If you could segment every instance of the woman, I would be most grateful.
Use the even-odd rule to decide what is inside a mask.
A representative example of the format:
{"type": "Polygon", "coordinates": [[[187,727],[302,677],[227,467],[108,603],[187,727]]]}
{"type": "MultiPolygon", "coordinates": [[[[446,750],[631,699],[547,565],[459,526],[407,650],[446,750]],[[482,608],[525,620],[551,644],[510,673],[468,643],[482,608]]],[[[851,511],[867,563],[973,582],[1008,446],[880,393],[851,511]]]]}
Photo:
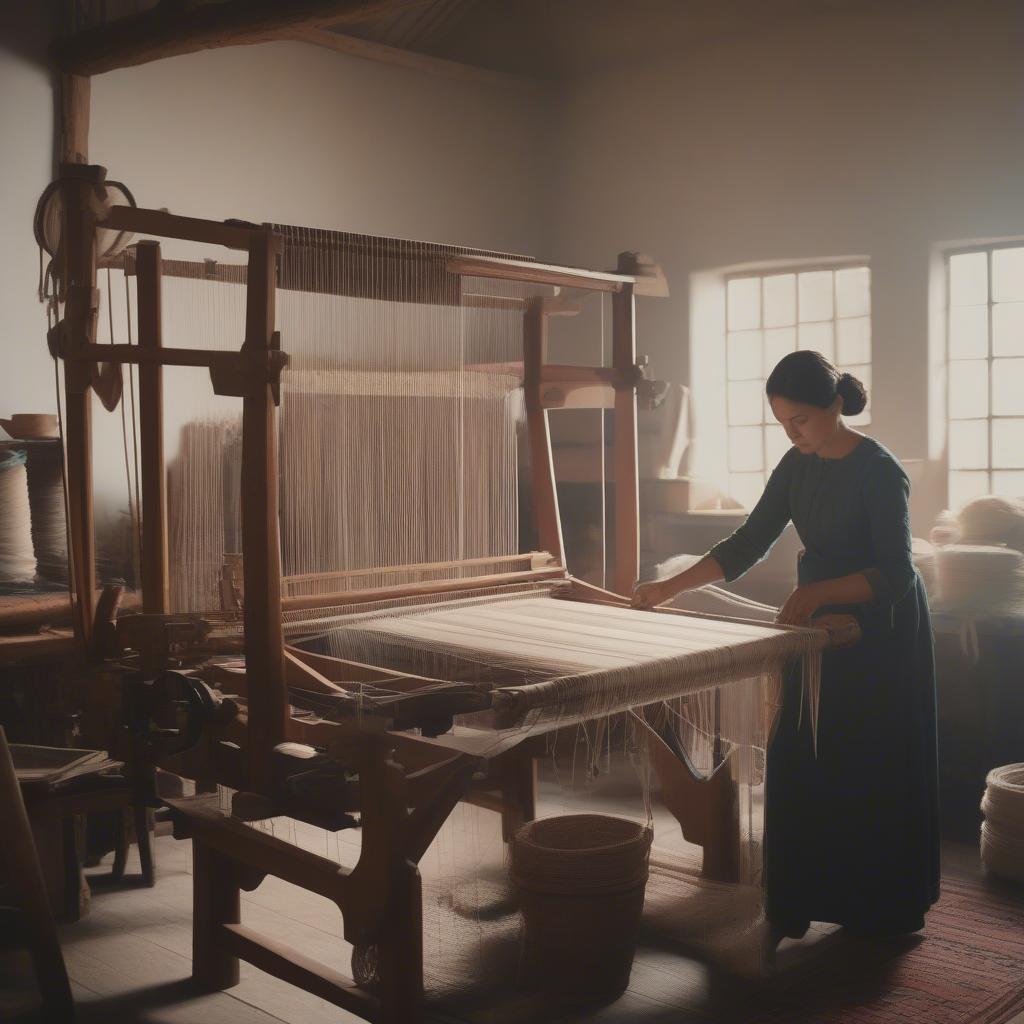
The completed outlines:
{"type": "Polygon", "coordinates": [[[801,687],[797,672],[787,677],[779,722],[767,753],[765,857],[766,907],[775,938],[801,936],[812,920],[838,923],[861,935],[892,935],[920,930],[926,910],[938,898],[939,862],[934,657],[927,600],[911,558],[908,479],[896,458],[879,443],[849,428],[842,418],[862,411],[867,400],[863,384],[813,351],[797,351],[785,357],[772,372],[765,387],[774,414],[793,444],[771,475],[763,495],[742,526],[695,565],[671,578],[637,586],[633,601],[638,607],[652,607],[685,590],[739,577],[764,557],[791,519],[805,548],[799,560],[798,585],[780,610],[778,621],[801,626],[821,612],[851,612],[860,622],[863,638],[853,647],[824,654],[816,753],[806,713],[800,718],[801,687]]]}

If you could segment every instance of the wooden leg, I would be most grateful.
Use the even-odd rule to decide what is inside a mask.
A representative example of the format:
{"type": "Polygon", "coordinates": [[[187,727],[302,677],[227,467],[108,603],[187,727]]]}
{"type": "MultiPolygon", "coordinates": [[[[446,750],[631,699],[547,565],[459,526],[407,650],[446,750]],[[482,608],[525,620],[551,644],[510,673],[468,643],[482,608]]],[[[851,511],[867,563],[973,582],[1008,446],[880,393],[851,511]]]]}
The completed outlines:
{"type": "Polygon", "coordinates": [[[114,859],[111,871],[111,877],[115,882],[123,879],[125,870],[128,850],[130,843],[130,814],[126,809],[116,813],[117,824],[115,828],[114,846],[114,859]]]}
{"type": "Polygon", "coordinates": [[[153,887],[155,883],[155,864],[151,842],[149,809],[142,803],[134,803],[133,810],[135,837],[139,853],[142,879],[144,884],[149,887],[153,887]]]}
{"type": "Polygon", "coordinates": [[[198,840],[193,840],[193,977],[204,986],[216,990],[228,988],[239,982],[239,960],[227,950],[222,937],[221,924],[240,924],[240,901],[237,874],[232,860],[198,840]]]}
{"type": "Polygon", "coordinates": [[[507,759],[501,770],[502,818],[502,837],[506,843],[511,842],[516,830],[528,821],[532,821],[536,815],[537,762],[530,749],[512,749],[507,755],[507,759]]]}
{"type": "Polygon", "coordinates": [[[61,1023],[74,1021],[74,1010],[70,987],[31,830],[4,734],[0,727],[0,819],[4,824],[4,838],[0,845],[0,866],[5,877],[12,880],[21,913],[20,918],[26,930],[44,1007],[44,1020],[61,1023]]]}
{"type": "Polygon", "coordinates": [[[421,879],[416,865],[406,862],[394,873],[390,898],[394,909],[386,934],[379,943],[380,997],[381,1001],[380,1024],[418,1024],[422,1017],[423,987],[422,896],[421,879]]]}
{"type": "Polygon", "coordinates": [[[91,892],[83,871],[80,852],[84,845],[84,823],[81,815],[64,816],[61,822],[63,856],[62,860],[64,877],[63,892],[64,896],[62,918],[65,922],[73,923],[78,921],[88,913],[91,900],[91,892]]]}

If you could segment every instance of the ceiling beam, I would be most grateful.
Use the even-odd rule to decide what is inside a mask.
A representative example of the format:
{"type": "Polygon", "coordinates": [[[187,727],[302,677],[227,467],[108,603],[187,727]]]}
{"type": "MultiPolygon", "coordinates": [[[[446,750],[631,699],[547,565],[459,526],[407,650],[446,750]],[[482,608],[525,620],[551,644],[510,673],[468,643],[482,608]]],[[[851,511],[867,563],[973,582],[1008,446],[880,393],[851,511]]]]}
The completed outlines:
{"type": "Polygon", "coordinates": [[[532,93],[542,92],[549,84],[541,80],[478,67],[323,29],[302,27],[292,30],[278,38],[288,38],[325,47],[349,56],[398,66],[471,84],[492,86],[532,93]]]}
{"type": "Polygon", "coordinates": [[[279,40],[293,29],[353,23],[398,10],[422,5],[426,0],[294,0],[285,4],[277,0],[237,0],[193,6],[179,0],[165,0],[152,10],[80,32],[61,41],[55,46],[55,56],[61,71],[87,76],[201,50],[279,40]]]}

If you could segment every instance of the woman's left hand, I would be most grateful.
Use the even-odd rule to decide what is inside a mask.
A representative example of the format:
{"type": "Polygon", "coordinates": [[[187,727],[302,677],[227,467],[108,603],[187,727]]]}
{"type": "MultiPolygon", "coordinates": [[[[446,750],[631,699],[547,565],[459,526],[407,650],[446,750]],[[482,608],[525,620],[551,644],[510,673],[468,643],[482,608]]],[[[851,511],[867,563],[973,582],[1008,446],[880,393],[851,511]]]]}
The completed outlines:
{"type": "Polygon", "coordinates": [[[823,599],[820,588],[817,584],[812,583],[796,587],[792,592],[778,613],[776,621],[781,624],[792,625],[805,625],[816,612],[826,603],[823,599]]]}

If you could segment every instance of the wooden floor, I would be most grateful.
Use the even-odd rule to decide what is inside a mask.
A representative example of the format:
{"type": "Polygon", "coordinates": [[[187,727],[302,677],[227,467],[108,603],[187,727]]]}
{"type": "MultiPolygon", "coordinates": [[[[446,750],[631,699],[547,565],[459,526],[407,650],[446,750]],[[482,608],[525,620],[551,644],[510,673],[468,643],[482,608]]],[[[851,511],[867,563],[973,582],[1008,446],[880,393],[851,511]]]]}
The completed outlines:
{"type": "MultiPolygon", "coordinates": [[[[318,999],[282,983],[243,963],[241,984],[225,993],[202,993],[191,984],[191,897],[190,844],[163,837],[156,840],[160,877],[155,889],[140,889],[128,883],[113,887],[102,882],[103,865],[92,875],[93,897],[90,913],[79,923],[61,927],[61,940],[82,1024],[269,1024],[280,1021],[290,1024],[346,1024],[357,1019],[318,999]]],[[[705,1022],[716,997],[707,967],[674,953],[646,948],[637,957],[629,990],[614,1004],[585,1018],[603,1024],[684,1024],[693,1009],[705,1022]]],[[[243,919],[252,926],[302,948],[309,955],[347,971],[348,948],[340,940],[340,917],[333,905],[278,880],[269,878],[257,891],[244,896],[243,919]]],[[[0,961],[0,1020],[31,1020],[24,1008],[35,1000],[26,958],[20,954],[4,954],[0,961]]],[[[518,1005],[506,997],[495,1011],[473,1014],[473,1020],[495,1024],[536,1018],[535,1003],[518,1005]]],[[[944,850],[945,869],[967,873],[980,872],[976,848],[946,843],[944,850]]],[[[783,949],[783,958],[805,957],[815,942],[828,940],[822,931],[783,949]]],[[[1024,1024],[1023,1014],[1010,1024],[1024,1024]]]]}

